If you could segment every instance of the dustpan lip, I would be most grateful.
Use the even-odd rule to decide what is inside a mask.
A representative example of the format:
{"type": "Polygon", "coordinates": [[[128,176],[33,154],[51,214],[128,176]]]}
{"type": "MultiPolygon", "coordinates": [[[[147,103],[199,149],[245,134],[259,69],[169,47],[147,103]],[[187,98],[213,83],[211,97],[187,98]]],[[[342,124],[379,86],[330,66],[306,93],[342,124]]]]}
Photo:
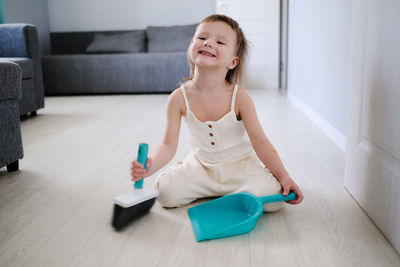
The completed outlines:
{"type": "Polygon", "coordinates": [[[188,213],[189,211],[190,210],[195,209],[201,206],[206,206],[219,201],[223,199],[234,197],[238,195],[245,195],[249,196],[254,199],[259,203],[259,207],[263,205],[261,201],[258,197],[251,193],[245,192],[237,192],[239,193],[235,193],[218,197],[215,199],[202,203],[192,207],[188,208],[188,213]]]}
{"type": "Polygon", "coordinates": [[[262,207],[263,204],[262,203],[258,197],[251,193],[245,192],[240,192],[232,194],[231,194],[219,197],[219,198],[200,204],[190,208],[187,211],[189,218],[191,222],[194,234],[197,241],[202,241],[206,240],[215,239],[219,236],[223,235],[223,233],[228,232],[235,228],[240,227],[245,224],[249,223],[252,220],[256,220],[261,216],[263,212],[262,208],[261,209],[259,208],[255,214],[243,221],[231,226],[219,231],[200,238],[196,235],[195,226],[196,225],[197,227],[198,223],[194,224],[192,219],[191,214],[197,207],[202,206],[208,206],[205,204],[208,204],[212,202],[215,202],[223,198],[225,199],[231,197],[229,196],[245,195],[249,196],[256,201],[257,201],[259,207],[262,207]]]}

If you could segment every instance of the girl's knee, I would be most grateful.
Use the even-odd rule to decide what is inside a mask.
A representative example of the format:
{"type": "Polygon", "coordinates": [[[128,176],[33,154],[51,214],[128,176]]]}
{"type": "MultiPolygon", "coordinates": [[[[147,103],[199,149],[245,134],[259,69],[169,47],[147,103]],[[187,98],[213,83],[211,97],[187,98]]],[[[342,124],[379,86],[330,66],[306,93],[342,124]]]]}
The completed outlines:
{"type": "Polygon", "coordinates": [[[170,190],[169,191],[167,186],[160,186],[159,188],[159,192],[158,201],[160,204],[162,206],[166,208],[172,208],[182,206],[177,196],[173,191],[170,190]]]}
{"type": "Polygon", "coordinates": [[[162,179],[162,177],[160,177],[161,179],[156,180],[155,186],[159,191],[158,201],[161,205],[162,206],[168,208],[179,207],[184,205],[188,203],[184,203],[182,197],[182,193],[179,185],[175,183],[170,179],[162,179]]]}
{"type": "Polygon", "coordinates": [[[266,212],[274,212],[278,211],[283,208],[284,204],[284,202],[274,202],[276,203],[272,203],[264,204],[263,207],[263,211],[266,212]]]}
{"type": "MultiPolygon", "coordinates": [[[[251,188],[252,193],[256,195],[257,196],[266,196],[270,195],[281,194],[282,193],[282,189],[280,184],[272,174],[266,179],[263,176],[264,180],[260,179],[259,183],[257,185],[259,186],[253,186],[253,188],[251,188]]],[[[268,203],[263,205],[263,208],[264,212],[275,212],[279,210],[284,206],[284,202],[275,202],[273,203],[268,203]]]]}

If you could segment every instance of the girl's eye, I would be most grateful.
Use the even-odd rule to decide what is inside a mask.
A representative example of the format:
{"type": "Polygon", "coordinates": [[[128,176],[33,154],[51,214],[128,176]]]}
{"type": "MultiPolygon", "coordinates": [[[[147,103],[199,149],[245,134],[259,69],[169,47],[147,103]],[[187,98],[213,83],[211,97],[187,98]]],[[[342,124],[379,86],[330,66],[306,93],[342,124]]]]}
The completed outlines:
{"type": "Polygon", "coordinates": [[[204,37],[198,37],[198,39],[203,40],[207,39],[204,37]]]}
{"type": "Polygon", "coordinates": [[[222,45],[226,44],[224,43],[220,41],[217,42],[217,43],[222,45]]]}

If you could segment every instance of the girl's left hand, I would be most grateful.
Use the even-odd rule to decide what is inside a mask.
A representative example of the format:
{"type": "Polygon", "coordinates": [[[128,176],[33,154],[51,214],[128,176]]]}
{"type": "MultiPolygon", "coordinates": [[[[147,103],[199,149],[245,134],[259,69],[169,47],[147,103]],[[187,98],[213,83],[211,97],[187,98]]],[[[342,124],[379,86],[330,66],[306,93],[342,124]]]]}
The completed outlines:
{"type": "Polygon", "coordinates": [[[290,191],[293,191],[297,196],[298,197],[294,200],[289,201],[285,201],[290,204],[297,204],[301,203],[304,197],[299,187],[289,176],[284,176],[286,177],[282,177],[279,181],[282,187],[283,191],[283,195],[286,196],[288,195],[290,191]]]}

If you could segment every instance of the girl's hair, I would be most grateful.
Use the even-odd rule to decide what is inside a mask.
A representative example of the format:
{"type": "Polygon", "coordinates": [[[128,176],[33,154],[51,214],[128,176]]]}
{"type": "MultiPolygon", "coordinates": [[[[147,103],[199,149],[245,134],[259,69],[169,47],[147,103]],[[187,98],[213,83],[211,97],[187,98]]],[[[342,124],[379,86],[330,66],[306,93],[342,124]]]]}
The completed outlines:
{"type": "MultiPolygon", "coordinates": [[[[197,25],[196,30],[201,23],[214,22],[220,21],[227,24],[235,31],[237,39],[237,43],[236,44],[237,48],[236,55],[239,59],[238,65],[233,69],[229,69],[224,80],[230,84],[234,83],[238,83],[243,77],[244,73],[245,60],[247,55],[247,51],[248,43],[244,34],[238,23],[233,19],[228,16],[219,14],[215,14],[209,16],[204,19],[197,25]]],[[[187,56],[190,67],[190,77],[184,80],[192,80],[194,76],[194,70],[195,66],[193,62],[191,61],[190,56],[190,44],[187,51],[187,56]]],[[[193,36],[191,43],[193,42],[193,36]]]]}

